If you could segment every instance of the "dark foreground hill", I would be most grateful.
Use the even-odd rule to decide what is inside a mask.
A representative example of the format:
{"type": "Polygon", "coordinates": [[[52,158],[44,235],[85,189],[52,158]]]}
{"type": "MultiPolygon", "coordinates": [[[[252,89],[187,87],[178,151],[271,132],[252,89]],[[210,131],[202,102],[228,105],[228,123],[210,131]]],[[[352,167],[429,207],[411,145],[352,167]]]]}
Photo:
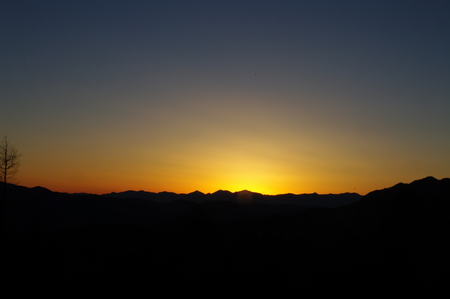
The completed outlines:
{"type": "Polygon", "coordinates": [[[101,198],[97,196],[60,194],[41,188],[35,190],[18,188],[5,218],[5,231],[2,239],[7,274],[6,289],[12,288],[17,294],[30,291],[50,297],[81,298],[104,298],[113,296],[146,297],[176,294],[184,296],[228,298],[234,296],[317,297],[342,294],[348,297],[415,296],[433,298],[448,295],[447,284],[449,275],[450,179],[437,180],[429,177],[409,184],[399,184],[387,189],[372,192],[353,204],[333,208],[259,204],[213,201],[198,203],[177,200],[167,203],[159,203],[141,199],[132,200],[125,204],[123,199],[101,198]],[[18,282],[21,288],[13,288],[18,282]]]}

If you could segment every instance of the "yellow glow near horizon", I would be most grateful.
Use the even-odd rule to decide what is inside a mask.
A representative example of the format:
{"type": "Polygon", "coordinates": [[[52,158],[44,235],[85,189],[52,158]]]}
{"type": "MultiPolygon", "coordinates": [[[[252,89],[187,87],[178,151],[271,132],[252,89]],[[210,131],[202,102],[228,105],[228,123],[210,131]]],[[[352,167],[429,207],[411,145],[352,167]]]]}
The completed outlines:
{"type": "MultiPolygon", "coordinates": [[[[159,114],[144,114],[152,109],[148,107],[125,126],[119,126],[114,122],[107,128],[114,133],[107,134],[100,128],[94,126],[70,131],[70,137],[62,142],[59,135],[28,136],[18,142],[17,146],[23,154],[22,166],[18,176],[20,183],[30,188],[39,185],[55,191],[66,192],[110,193],[131,190],[143,190],[153,192],[169,191],[179,193],[189,193],[197,190],[207,194],[221,189],[232,191],[248,190],[265,194],[302,193],[331,193],[354,192],[364,194],[376,189],[388,187],[400,182],[407,182],[427,176],[445,177],[450,166],[445,151],[436,152],[421,163],[416,163],[416,157],[424,157],[425,149],[382,136],[372,137],[356,131],[354,125],[338,128],[312,118],[305,114],[298,115],[289,111],[280,112],[277,107],[236,96],[234,101],[222,100],[217,108],[206,99],[195,104],[191,102],[177,112],[165,111],[159,114]],[[340,134],[344,130],[349,134],[340,134]]],[[[318,120],[327,119],[326,115],[318,120]]]]}
{"type": "Polygon", "coordinates": [[[234,192],[244,190],[249,190],[255,192],[266,194],[272,194],[277,191],[272,187],[272,183],[270,179],[271,175],[268,173],[264,173],[257,170],[248,169],[241,171],[236,171],[235,173],[231,173],[227,174],[227,178],[224,178],[224,184],[230,192],[234,192]]]}

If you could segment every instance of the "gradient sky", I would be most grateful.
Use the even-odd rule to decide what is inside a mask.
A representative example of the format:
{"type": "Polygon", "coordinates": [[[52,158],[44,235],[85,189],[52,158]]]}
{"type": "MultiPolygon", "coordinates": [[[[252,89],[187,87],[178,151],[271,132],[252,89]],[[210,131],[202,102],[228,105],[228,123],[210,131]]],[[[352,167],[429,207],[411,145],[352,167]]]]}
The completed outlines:
{"type": "Polygon", "coordinates": [[[198,190],[206,193],[222,189],[233,191],[245,189],[268,194],[357,192],[361,194],[428,176],[450,177],[450,1],[244,1],[83,1],[7,1],[0,2],[0,134],[7,134],[9,139],[23,154],[21,167],[17,177],[20,184],[31,187],[39,185],[55,191],[102,193],[127,190],[168,191],[186,193],[198,190]]]}

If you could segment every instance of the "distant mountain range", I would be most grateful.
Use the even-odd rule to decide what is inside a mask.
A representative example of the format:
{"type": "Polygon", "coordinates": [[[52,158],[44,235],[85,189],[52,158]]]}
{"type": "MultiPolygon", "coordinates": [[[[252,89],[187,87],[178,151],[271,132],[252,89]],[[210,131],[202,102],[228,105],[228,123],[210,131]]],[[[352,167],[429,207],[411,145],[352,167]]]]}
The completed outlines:
{"type": "MultiPolygon", "coordinates": [[[[220,191],[210,194],[196,192],[188,194],[136,192],[131,191],[101,195],[56,193],[41,187],[30,188],[8,185],[10,191],[2,238],[8,276],[4,284],[8,289],[18,277],[22,284],[38,293],[45,293],[56,298],[101,298],[113,296],[135,297],[144,294],[186,295],[193,294],[200,298],[220,297],[227,298],[236,294],[249,296],[308,297],[322,297],[341,294],[352,297],[378,298],[387,294],[394,296],[413,296],[430,298],[449,297],[448,278],[450,274],[450,180],[429,177],[407,184],[400,183],[389,188],[374,191],[362,197],[356,194],[330,195],[313,194],[268,196],[246,191],[236,192],[220,191]],[[331,204],[334,199],[340,204],[331,204]]],[[[18,295],[22,290],[15,288],[18,295]]]]}
{"type": "Polygon", "coordinates": [[[292,214],[311,207],[334,207],[349,204],[357,201],[362,197],[358,194],[353,193],[318,195],[320,194],[303,194],[299,195],[289,194],[271,196],[248,191],[232,192],[220,190],[211,194],[205,194],[198,191],[187,194],[178,194],[170,192],[155,193],[142,191],[130,191],[100,195],[80,193],[74,194],[54,192],[42,187],[29,188],[21,186],[10,185],[8,198],[9,206],[8,212],[5,216],[10,222],[11,230],[33,230],[38,222],[40,229],[49,230],[47,229],[78,227],[107,224],[118,224],[149,225],[156,222],[165,221],[179,217],[196,215],[202,213],[207,217],[223,221],[235,220],[266,215],[281,214],[292,214]],[[203,210],[208,209],[207,216],[203,210]]]}
{"type": "Polygon", "coordinates": [[[346,205],[358,201],[361,197],[361,195],[354,193],[330,194],[298,194],[265,195],[245,190],[233,193],[225,190],[218,190],[217,192],[205,194],[199,191],[186,194],[180,194],[169,192],[161,192],[157,193],[142,191],[124,191],[126,192],[104,194],[105,197],[124,198],[134,198],[145,199],[157,202],[169,202],[175,200],[185,200],[199,203],[209,201],[223,201],[237,203],[246,203],[283,204],[294,205],[313,206],[336,207],[342,205],[346,205]]]}

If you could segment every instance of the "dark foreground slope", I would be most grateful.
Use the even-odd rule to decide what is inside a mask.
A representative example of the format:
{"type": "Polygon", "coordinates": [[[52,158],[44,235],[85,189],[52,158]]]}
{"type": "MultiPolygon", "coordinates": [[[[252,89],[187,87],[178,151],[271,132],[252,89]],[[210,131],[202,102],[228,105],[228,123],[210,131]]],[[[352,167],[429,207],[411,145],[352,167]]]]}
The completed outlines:
{"type": "Polygon", "coordinates": [[[267,205],[241,205],[218,201],[198,204],[184,201],[174,201],[167,205],[140,200],[124,206],[122,201],[111,201],[100,204],[97,200],[92,209],[97,213],[110,215],[102,217],[75,207],[78,202],[67,205],[73,198],[43,190],[39,200],[22,202],[9,216],[11,232],[3,238],[8,277],[7,287],[19,282],[21,286],[16,292],[32,290],[37,293],[69,298],[98,298],[122,295],[133,297],[157,296],[162,290],[167,296],[173,293],[184,296],[209,297],[226,297],[244,295],[275,295],[279,297],[337,295],[372,297],[418,294],[418,296],[437,297],[446,293],[449,274],[449,245],[450,179],[426,178],[409,184],[399,184],[390,188],[370,193],[354,204],[333,208],[314,208],[293,210],[292,206],[270,206],[273,212],[268,212],[267,205]],[[62,213],[72,225],[64,224],[64,218],[57,218],[61,227],[46,227],[45,218],[55,222],[53,213],[62,213]],[[19,217],[21,211],[28,214],[29,223],[18,229],[13,217],[19,217]],[[89,224],[82,227],[68,216],[67,207],[89,224]],[[131,212],[140,221],[126,222],[131,212]],[[115,212],[119,221],[110,221],[115,212]],[[63,200],[60,205],[46,202],[63,200]],[[140,222],[150,216],[154,221],[140,222]],[[95,222],[90,217],[100,217],[95,222]]]}

